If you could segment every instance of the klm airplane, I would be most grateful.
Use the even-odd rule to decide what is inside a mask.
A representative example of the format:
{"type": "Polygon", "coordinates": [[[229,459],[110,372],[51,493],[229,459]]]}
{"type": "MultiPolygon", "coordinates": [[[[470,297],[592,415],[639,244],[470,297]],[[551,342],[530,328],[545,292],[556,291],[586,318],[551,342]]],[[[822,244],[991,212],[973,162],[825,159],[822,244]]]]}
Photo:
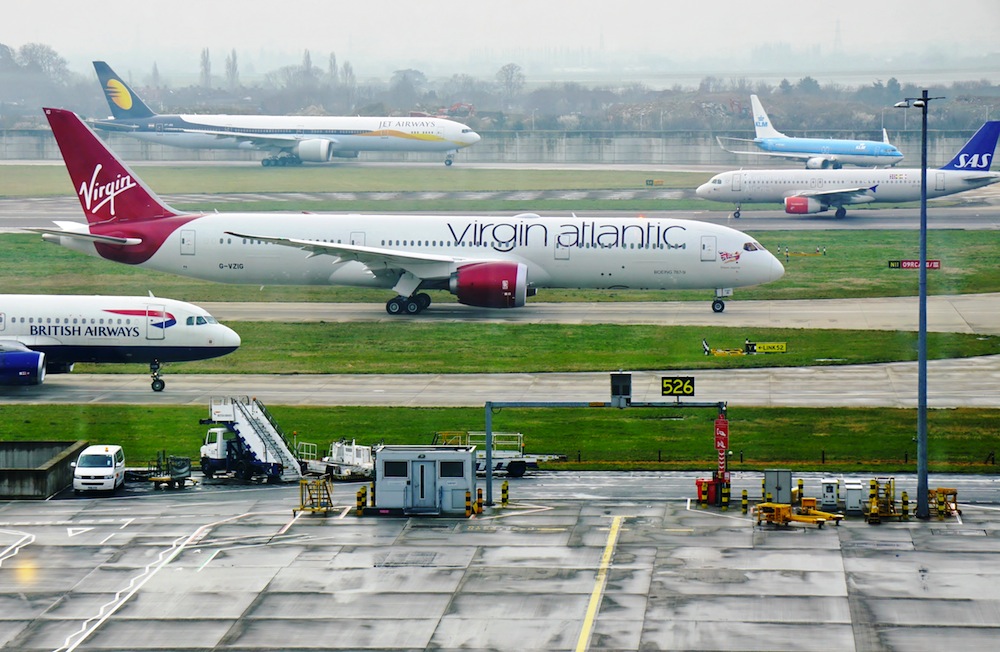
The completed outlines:
{"type": "Polygon", "coordinates": [[[883,127],[883,141],[848,140],[788,137],[774,128],[757,96],[751,94],[751,99],[756,135],[754,140],[716,137],[722,149],[734,154],[774,156],[804,161],[806,169],[840,169],[844,164],[862,167],[888,167],[896,165],[903,159],[903,154],[889,143],[887,133],[883,127]],[[731,141],[756,144],[758,151],[736,151],[727,147],[723,141],[731,141]]]}

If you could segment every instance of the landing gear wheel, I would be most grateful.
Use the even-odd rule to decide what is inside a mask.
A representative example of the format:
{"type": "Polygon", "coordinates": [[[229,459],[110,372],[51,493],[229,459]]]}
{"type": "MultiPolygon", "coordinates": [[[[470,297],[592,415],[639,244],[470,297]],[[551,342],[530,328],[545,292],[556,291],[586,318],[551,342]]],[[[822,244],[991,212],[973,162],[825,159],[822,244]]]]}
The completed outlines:
{"type": "Polygon", "coordinates": [[[716,313],[720,313],[724,311],[725,307],[725,303],[720,299],[715,299],[712,304],[712,310],[716,313]]]}
{"type": "Polygon", "coordinates": [[[738,207],[733,213],[734,220],[735,219],[740,219],[741,215],[741,211],[738,207]]]}
{"type": "Polygon", "coordinates": [[[157,378],[152,381],[151,387],[154,392],[161,392],[165,387],[165,382],[161,379],[157,378]]]}
{"type": "Polygon", "coordinates": [[[419,313],[422,309],[419,302],[413,298],[404,299],[403,302],[406,314],[410,315],[414,315],[419,313]]]}
{"type": "Polygon", "coordinates": [[[264,167],[271,167],[273,164],[273,160],[270,158],[266,158],[262,159],[261,164],[264,167]]]}
{"type": "Polygon", "coordinates": [[[165,386],[165,382],[161,378],[160,370],[161,368],[159,361],[154,359],[149,366],[152,380],[151,387],[154,392],[159,392],[163,390],[165,386]]]}
{"type": "Polygon", "coordinates": [[[838,207],[836,210],[835,214],[835,218],[839,219],[843,219],[846,215],[846,209],[843,207],[838,207]]]}
{"type": "Polygon", "coordinates": [[[429,307],[432,301],[430,295],[423,293],[418,293],[413,297],[418,303],[420,307],[420,311],[422,311],[429,307]]]}
{"type": "Polygon", "coordinates": [[[446,158],[445,160],[445,164],[446,166],[450,166],[453,164],[453,160],[450,158],[446,158]]]}
{"type": "Polygon", "coordinates": [[[386,310],[389,315],[397,315],[402,314],[405,310],[404,297],[397,297],[386,302],[386,310]]]}

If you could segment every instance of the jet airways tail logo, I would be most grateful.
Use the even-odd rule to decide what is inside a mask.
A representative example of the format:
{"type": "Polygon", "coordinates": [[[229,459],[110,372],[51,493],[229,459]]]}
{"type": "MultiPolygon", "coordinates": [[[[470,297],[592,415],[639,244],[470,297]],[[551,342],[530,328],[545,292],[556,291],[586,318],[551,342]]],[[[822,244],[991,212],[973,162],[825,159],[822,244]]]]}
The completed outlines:
{"type": "Polygon", "coordinates": [[[82,182],[78,193],[82,200],[87,211],[93,213],[99,211],[106,205],[110,205],[110,216],[116,216],[114,200],[117,196],[132,188],[137,187],[136,183],[129,174],[121,174],[113,181],[106,183],[98,183],[98,176],[103,167],[102,164],[96,164],[90,182],[82,182]]]}
{"type": "Polygon", "coordinates": [[[965,154],[964,153],[959,155],[956,168],[965,169],[989,169],[991,164],[992,154],[987,153],[965,154]]]}
{"type": "Polygon", "coordinates": [[[131,95],[123,83],[116,79],[109,79],[104,90],[109,99],[118,107],[126,111],[130,110],[133,105],[133,100],[131,95]]]}

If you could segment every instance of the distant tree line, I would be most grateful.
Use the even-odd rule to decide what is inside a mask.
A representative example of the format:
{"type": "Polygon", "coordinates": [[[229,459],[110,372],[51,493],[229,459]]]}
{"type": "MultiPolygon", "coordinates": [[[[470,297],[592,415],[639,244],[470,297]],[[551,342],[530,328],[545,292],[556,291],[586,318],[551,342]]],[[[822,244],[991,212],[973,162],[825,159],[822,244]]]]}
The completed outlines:
{"type": "MultiPolygon", "coordinates": [[[[157,66],[137,78],[118,70],[155,110],[164,112],[213,113],[407,115],[412,113],[453,117],[477,129],[652,132],[665,131],[752,131],[749,94],[759,94],[774,124],[782,131],[800,134],[816,131],[879,132],[884,125],[890,132],[919,129],[919,118],[891,107],[902,98],[918,96],[923,86],[902,83],[892,77],[859,87],[824,84],[809,76],[793,81],[786,79],[775,85],[739,78],[703,77],[696,88],[652,89],[640,83],[589,86],[575,82],[533,84],[521,66],[512,62],[501,65],[491,80],[464,74],[432,80],[419,70],[401,67],[387,79],[359,79],[350,61],[339,62],[333,52],[318,66],[309,50],[304,51],[302,61],[257,75],[253,83],[245,84],[235,49],[226,54],[222,74],[213,73],[212,54],[207,47],[201,51],[197,84],[175,87],[162,77],[157,66]]],[[[88,116],[107,116],[107,105],[94,76],[70,73],[65,59],[49,46],[29,43],[16,50],[0,43],[0,127],[42,124],[41,105],[65,106],[88,116]]],[[[928,86],[933,95],[944,95],[948,100],[936,104],[928,119],[931,129],[973,130],[988,118],[1000,119],[1000,86],[985,80],[928,86]]]]}

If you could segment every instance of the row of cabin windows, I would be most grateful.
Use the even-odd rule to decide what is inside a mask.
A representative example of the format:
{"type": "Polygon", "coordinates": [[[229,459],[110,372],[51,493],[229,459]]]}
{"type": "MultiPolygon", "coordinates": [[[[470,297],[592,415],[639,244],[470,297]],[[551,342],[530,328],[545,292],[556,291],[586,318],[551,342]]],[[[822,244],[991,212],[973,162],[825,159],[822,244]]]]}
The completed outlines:
{"type": "MultiPolygon", "coordinates": [[[[512,242],[484,242],[479,244],[462,242],[456,243],[447,241],[397,240],[381,240],[381,246],[414,246],[443,247],[447,248],[456,247],[470,248],[477,247],[492,249],[500,249],[512,247],[512,242]]],[[[617,245],[617,247],[628,249],[664,249],[666,245],[654,244],[638,245],[634,243],[626,243],[622,245],[617,245]]],[[[273,243],[252,239],[242,239],[242,245],[267,245],[273,243]]],[[[614,247],[610,245],[601,245],[586,243],[581,247],[586,249],[595,248],[606,249],[614,247]]],[[[342,244],[342,240],[331,240],[323,239],[315,241],[321,243],[342,244]]],[[[232,238],[219,238],[219,244],[229,245],[233,244],[232,238]]]]}
{"type": "Polygon", "coordinates": [[[45,318],[39,317],[10,317],[10,323],[46,324],[67,325],[129,325],[133,323],[131,319],[95,318],[88,319],[82,318],[53,318],[49,317],[45,318]]]}

